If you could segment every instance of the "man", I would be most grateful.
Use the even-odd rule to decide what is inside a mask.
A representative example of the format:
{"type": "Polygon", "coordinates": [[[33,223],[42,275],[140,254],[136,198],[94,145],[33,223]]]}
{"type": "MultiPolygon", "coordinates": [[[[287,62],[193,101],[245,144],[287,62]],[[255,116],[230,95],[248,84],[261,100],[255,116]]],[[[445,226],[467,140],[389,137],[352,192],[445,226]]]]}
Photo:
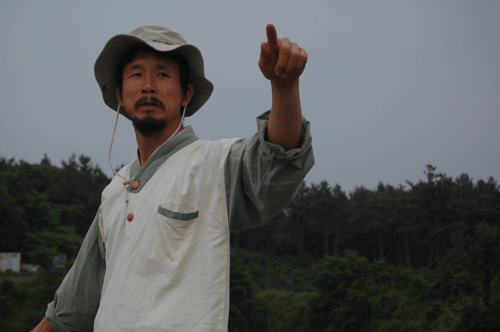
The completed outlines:
{"type": "Polygon", "coordinates": [[[192,128],[182,126],[182,117],[193,115],[209,98],[213,89],[212,83],[205,78],[202,55],[195,46],[189,44],[177,33],[165,27],[151,26],[140,27],[127,35],[118,35],[109,40],[95,63],[95,74],[106,104],[133,121],[138,145],[138,158],[120,170],[103,192],[101,205],[73,266],[57,291],[53,302],[49,304],[44,320],[36,327],[35,331],[187,331],[227,331],[229,308],[229,231],[261,226],[290,203],[299,185],[314,163],[308,122],[302,118],[299,94],[299,80],[307,61],[307,52],[286,38],[278,39],[274,25],[267,25],[267,42],[262,42],[259,66],[264,76],[271,81],[272,109],[257,118],[258,133],[247,139],[226,139],[213,142],[197,138],[192,128]]]}

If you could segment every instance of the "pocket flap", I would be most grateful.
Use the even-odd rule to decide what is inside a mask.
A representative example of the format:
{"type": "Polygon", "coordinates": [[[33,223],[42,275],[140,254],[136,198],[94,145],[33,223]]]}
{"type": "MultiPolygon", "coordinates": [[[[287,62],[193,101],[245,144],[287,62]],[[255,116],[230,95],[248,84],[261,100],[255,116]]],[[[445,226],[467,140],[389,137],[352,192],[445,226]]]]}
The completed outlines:
{"type": "Polygon", "coordinates": [[[168,218],[181,221],[187,221],[189,220],[196,219],[198,216],[199,211],[192,212],[186,213],[181,212],[173,211],[161,206],[159,206],[157,212],[162,215],[168,218]]]}

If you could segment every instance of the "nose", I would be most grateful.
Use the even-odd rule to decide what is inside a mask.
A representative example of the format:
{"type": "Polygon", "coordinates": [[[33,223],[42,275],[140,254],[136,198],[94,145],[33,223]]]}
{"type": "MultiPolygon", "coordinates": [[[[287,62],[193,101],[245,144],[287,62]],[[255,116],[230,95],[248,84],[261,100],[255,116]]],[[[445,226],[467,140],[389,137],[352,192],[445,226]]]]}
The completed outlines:
{"type": "Polygon", "coordinates": [[[153,94],[156,92],[155,88],[155,84],[153,78],[152,79],[151,75],[146,75],[144,82],[144,85],[142,91],[146,94],[153,94]]]}
{"type": "Polygon", "coordinates": [[[155,92],[155,90],[151,88],[144,88],[143,91],[143,93],[148,94],[154,94],[155,92]]]}

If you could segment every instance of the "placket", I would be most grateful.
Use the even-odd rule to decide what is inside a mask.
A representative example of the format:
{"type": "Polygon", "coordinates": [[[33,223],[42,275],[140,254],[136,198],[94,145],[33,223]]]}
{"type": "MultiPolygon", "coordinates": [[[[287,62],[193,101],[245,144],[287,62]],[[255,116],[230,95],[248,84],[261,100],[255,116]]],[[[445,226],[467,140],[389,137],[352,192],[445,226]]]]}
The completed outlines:
{"type": "Polygon", "coordinates": [[[128,188],[129,186],[133,189],[137,189],[140,185],[139,181],[135,180],[130,183],[130,180],[126,182],[126,196],[125,200],[126,204],[125,223],[125,239],[130,239],[135,230],[139,225],[140,220],[139,215],[138,209],[141,207],[140,198],[142,196],[139,191],[139,193],[131,193],[128,188]]]}

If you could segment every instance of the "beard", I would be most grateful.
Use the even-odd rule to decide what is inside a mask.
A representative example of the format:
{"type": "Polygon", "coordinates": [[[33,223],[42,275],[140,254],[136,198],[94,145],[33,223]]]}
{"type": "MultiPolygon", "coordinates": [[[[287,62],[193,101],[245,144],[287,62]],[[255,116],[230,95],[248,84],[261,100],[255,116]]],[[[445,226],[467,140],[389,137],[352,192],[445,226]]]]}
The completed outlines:
{"type": "MultiPolygon", "coordinates": [[[[161,131],[166,127],[167,123],[167,119],[156,119],[151,116],[148,116],[142,119],[132,118],[132,121],[135,129],[143,136],[147,138],[152,136],[152,135],[161,131]]],[[[160,107],[165,112],[165,106],[160,100],[153,96],[146,96],[137,100],[137,101],[134,105],[137,111],[139,107],[148,105],[160,107]]]]}
{"type": "Polygon", "coordinates": [[[142,119],[133,118],[132,120],[134,128],[143,136],[147,138],[152,136],[152,135],[161,131],[167,126],[167,119],[156,119],[150,116],[148,116],[142,119]]]}

